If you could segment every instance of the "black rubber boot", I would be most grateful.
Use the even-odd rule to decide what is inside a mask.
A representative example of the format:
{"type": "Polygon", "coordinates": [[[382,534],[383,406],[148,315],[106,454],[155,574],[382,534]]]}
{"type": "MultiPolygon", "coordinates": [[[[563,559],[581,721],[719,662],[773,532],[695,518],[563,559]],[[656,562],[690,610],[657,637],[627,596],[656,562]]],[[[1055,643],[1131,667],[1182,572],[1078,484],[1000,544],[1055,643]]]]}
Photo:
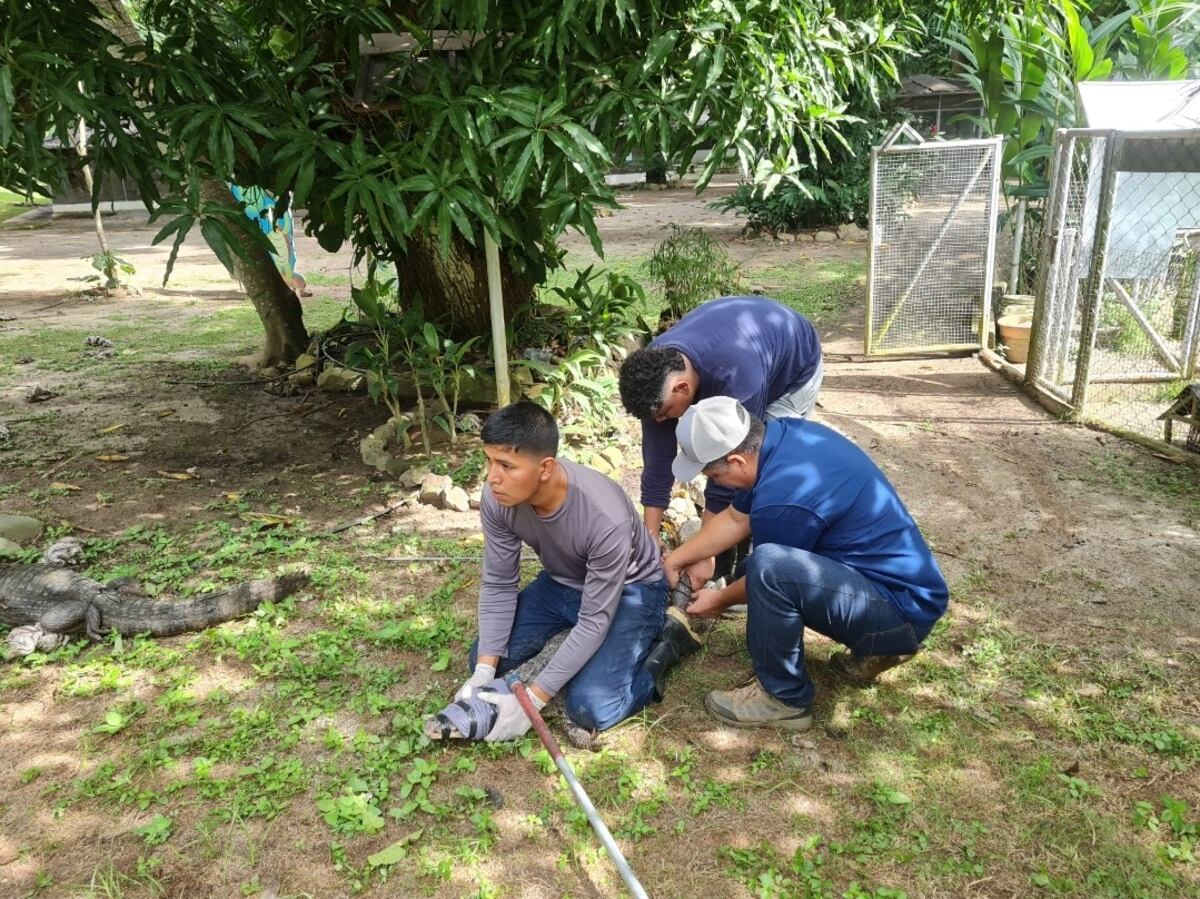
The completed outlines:
{"type": "Polygon", "coordinates": [[[666,622],[658,638],[652,645],[643,666],[654,678],[656,701],[661,701],[665,694],[665,681],[667,672],[684,658],[701,648],[702,642],[686,623],[686,615],[673,607],[667,610],[666,622]]]}

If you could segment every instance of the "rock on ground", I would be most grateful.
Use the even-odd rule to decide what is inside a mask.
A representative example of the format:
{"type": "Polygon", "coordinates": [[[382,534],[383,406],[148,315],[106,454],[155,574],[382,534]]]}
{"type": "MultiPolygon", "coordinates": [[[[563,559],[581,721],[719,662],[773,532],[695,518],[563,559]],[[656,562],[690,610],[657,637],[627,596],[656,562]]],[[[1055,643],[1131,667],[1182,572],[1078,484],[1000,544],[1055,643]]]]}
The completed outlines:
{"type": "Polygon", "coordinates": [[[27,516],[7,514],[0,514],[0,538],[4,538],[19,544],[33,540],[41,534],[43,526],[40,520],[27,516]]]}

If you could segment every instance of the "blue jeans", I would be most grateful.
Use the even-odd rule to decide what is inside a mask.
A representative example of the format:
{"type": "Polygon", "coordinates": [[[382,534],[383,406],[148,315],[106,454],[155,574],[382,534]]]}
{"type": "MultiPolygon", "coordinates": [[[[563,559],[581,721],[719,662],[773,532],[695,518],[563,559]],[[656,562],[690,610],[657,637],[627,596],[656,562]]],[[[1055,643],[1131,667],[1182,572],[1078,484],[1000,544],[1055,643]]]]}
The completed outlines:
{"type": "MultiPolygon", "coordinates": [[[[664,626],[668,583],[663,579],[654,582],[627,584],[623,590],[611,624],[603,642],[593,655],[563,688],[565,712],[572,721],[588,729],[605,730],[637,712],[649,702],[654,692],[653,678],[642,666],[652,644],[664,626]]],[[[497,673],[503,675],[536,655],[552,636],[577,624],[582,593],[556,581],[544,571],[519,593],[507,654],[501,661],[497,673]]],[[[469,666],[472,671],[478,654],[477,638],[470,649],[469,666]]]]}
{"type": "Polygon", "coordinates": [[[811,706],[814,688],[805,668],[803,637],[806,626],[849,647],[857,656],[914,654],[932,625],[915,626],[903,619],[878,586],[853,568],[807,551],[776,544],[756,545],[746,564],[748,605],[747,644],[758,680],[769,694],[790,705],[804,707],[811,706]]]}

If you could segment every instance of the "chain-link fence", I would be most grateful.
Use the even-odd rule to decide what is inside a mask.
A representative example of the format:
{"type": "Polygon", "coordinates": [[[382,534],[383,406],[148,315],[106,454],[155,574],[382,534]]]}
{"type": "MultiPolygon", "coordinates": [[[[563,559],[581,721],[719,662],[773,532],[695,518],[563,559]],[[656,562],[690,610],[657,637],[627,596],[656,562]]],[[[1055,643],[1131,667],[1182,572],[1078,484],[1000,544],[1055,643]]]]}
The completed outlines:
{"type": "Polygon", "coordinates": [[[1073,129],[1058,132],[1054,146],[1053,175],[1039,267],[1037,308],[1026,377],[1032,384],[1057,396],[1081,417],[1152,437],[1163,438],[1161,416],[1196,375],[1200,335],[1197,320],[1200,304],[1200,132],[1134,133],[1073,129]]]}
{"type": "Polygon", "coordinates": [[[986,139],[879,146],[872,154],[870,255],[869,259],[866,346],[867,354],[967,349],[980,346],[989,312],[998,204],[1000,139],[986,139]]]}

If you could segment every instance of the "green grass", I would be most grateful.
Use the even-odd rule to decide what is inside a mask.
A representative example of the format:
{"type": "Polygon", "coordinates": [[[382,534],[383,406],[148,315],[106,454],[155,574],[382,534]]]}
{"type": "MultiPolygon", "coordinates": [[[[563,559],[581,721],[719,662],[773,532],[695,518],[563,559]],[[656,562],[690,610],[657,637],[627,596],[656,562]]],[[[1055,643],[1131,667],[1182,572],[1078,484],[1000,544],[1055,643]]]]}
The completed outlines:
{"type": "MultiPolygon", "coordinates": [[[[1189,859],[1200,814],[1190,789],[1200,760],[1200,731],[1178,719],[1191,700],[1185,672],[1168,675],[1153,657],[1113,657],[1051,646],[1010,628],[982,575],[959,583],[952,618],[938,626],[924,654],[870,689],[847,690],[826,674],[827,646],[810,646],[821,725],[799,749],[766,733],[750,736],[754,751],[721,749],[698,707],[706,690],[728,684],[744,663],[740,625],[723,623],[709,650],[673,676],[670,696],[616,731],[600,754],[570,753],[581,781],[636,863],[657,873],[657,895],[683,895],[688,875],[671,861],[682,844],[710,859],[706,888],[720,895],[739,883],[751,896],[872,899],[966,894],[969,883],[995,881],[1000,895],[1168,899],[1198,888],[1196,865],[1189,859]]],[[[202,591],[300,560],[312,567],[315,599],[293,598],[261,609],[249,619],[179,640],[114,639],[101,646],[80,643],[12,665],[0,678],[0,697],[15,696],[34,679],[47,682],[62,709],[92,709],[78,773],[27,768],[21,779],[42,814],[138,817],[134,835],[156,878],[176,864],[199,864],[246,827],[267,835],[258,851],[270,854],[270,821],[309,814],[323,827],[307,862],[333,872],[349,893],[414,895],[444,888],[496,889],[483,871],[494,860],[499,832],[488,786],[504,777],[506,807],[523,812],[529,852],[558,854],[565,889],[580,870],[605,894],[620,889],[582,815],[532,736],[510,746],[437,747],[423,737],[422,718],[442,705],[458,680],[471,632],[477,573],[472,566],[373,570],[366,556],[463,550],[462,544],[408,533],[366,532],[344,545],[300,522],[274,527],[238,522],[238,510],[275,507],[271,496],[226,501],[227,518],[180,530],[141,527],[88,545],[87,572],[104,579],[136,572],[155,593],[202,591]]],[[[99,874],[113,882],[145,882],[147,871],[97,860],[99,874]]],[[[249,865],[237,875],[248,884],[257,874],[249,865]]]]}
{"type": "MultiPolygon", "coordinates": [[[[40,329],[27,334],[0,334],[0,377],[12,374],[18,358],[32,358],[38,370],[76,371],[107,366],[115,372],[123,366],[169,358],[178,354],[210,351],[213,359],[231,362],[237,355],[252,351],[261,341],[262,327],[254,309],[248,300],[245,304],[189,317],[183,323],[167,327],[148,328],[136,315],[116,312],[104,323],[87,330],[58,327],[40,329]],[[87,356],[86,337],[97,333],[113,341],[119,356],[100,363],[87,356]]],[[[346,304],[340,299],[317,296],[304,301],[305,322],[312,332],[323,330],[337,322],[346,304]]]]}
{"type": "Polygon", "coordinates": [[[31,203],[27,202],[26,198],[16,193],[0,188],[0,223],[28,211],[31,207],[50,204],[50,200],[40,197],[35,197],[31,203]]]}
{"type": "Polygon", "coordinates": [[[1085,482],[1127,495],[1151,497],[1180,511],[1190,522],[1200,522],[1200,470],[1186,465],[1155,462],[1140,453],[1107,451],[1093,453],[1088,459],[1088,469],[1082,476],[1085,482]]]}

